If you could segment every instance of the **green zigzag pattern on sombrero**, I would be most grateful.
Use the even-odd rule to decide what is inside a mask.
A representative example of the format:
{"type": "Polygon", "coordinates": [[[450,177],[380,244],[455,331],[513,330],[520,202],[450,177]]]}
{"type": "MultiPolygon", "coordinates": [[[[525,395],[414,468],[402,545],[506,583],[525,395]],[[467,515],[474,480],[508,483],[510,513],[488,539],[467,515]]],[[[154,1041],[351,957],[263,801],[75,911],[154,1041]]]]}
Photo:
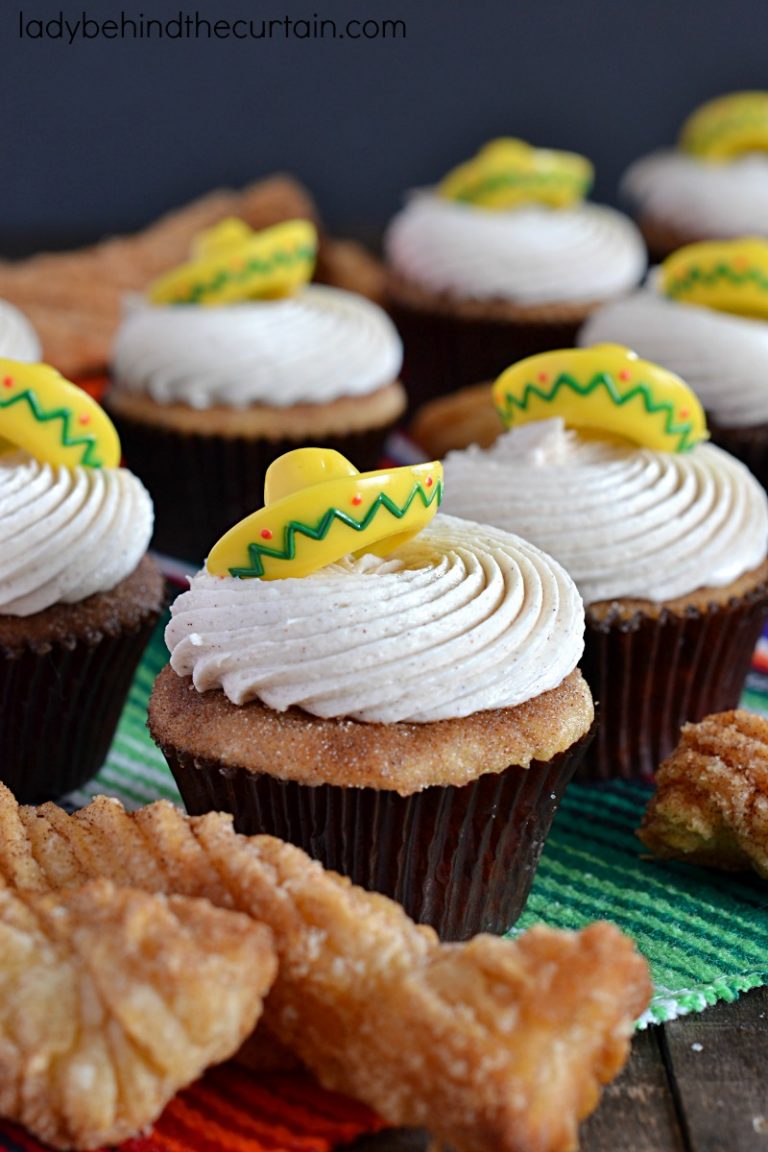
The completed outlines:
{"type": "Polygon", "coordinates": [[[70,433],[70,423],[73,414],[70,409],[60,408],[47,411],[41,406],[32,390],[27,389],[5,400],[0,397],[0,410],[6,409],[19,402],[26,401],[34,417],[38,422],[43,423],[54,420],[61,420],[62,424],[60,443],[67,448],[85,447],[81,456],[80,464],[88,467],[99,468],[103,466],[97,455],[97,437],[88,434],[72,437],[70,433]]]}
{"type": "Polygon", "coordinates": [[[473,203],[479,198],[500,188],[528,186],[534,188],[538,185],[561,186],[573,187],[580,192],[585,192],[589,184],[588,180],[582,180],[557,172],[533,172],[529,173],[505,173],[487,177],[454,196],[457,201],[469,203],[473,203]]]}
{"type": "Polygon", "coordinates": [[[678,451],[686,451],[693,447],[688,441],[693,429],[692,422],[675,423],[674,406],[667,401],[658,402],[653,399],[651,386],[643,383],[635,384],[624,393],[620,391],[612,377],[606,373],[598,373],[586,384],[582,384],[567,373],[561,373],[550,389],[545,390],[532,383],[525,384],[521,398],[505,393],[506,409],[500,409],[503,415],[513,418],[515,409],[525,412],[528,408],[531,397],[536,397],[546,404],[552,402],[562,388],[569,388],[580,395],[587,396],[603,386],[616,406],[622,406],[630,402],[638,395],[642,398],[646,411],[652,415],[663,414],[665,419],[664,431],[667,435],[679,436],[678,451]]]}
{"type": "Polygon", "coordinates": [[[198,301],[205,294],[216,291],[227,283],[236,282],[246,279],[251,273],[267,274],[279,266],[289,267],[299,261],[316,259],[316,248],[307,246],[302,246],[291,251],[278,251],[268,260],[253,258],[249,260],[237,271],[221,270],[209,282],[193,284],[184,294],[176,299],[173,303],[186,303],[198,301]]]}
{"type": "Polygon", "coordinates": [[[698,284],[705,285],[712,285],[722,280],[726,280],[735,285],[752,282],[762,289],[768,291],[768,277],[757,268],[749,268],[739,272],[727,264],[719,263],[708,269],[697,266],[690,267],[683,277],[671,281],[665,288],[666,294],[673,297],[680,295],[698,284]]]}
{"type": "Polygon", "coordinates": [[[436,500],[438,505],[442,502],[443,484],[438,479],[432,492],[427,493],[419,482],[414,485],[404,505],[400,508],[384,491],[378,494],[362,520],[358,520],[345,511],[332,507],[327,510],[314,527],[295,520],[291,521],[285,526],[283,549],[271,548],[254,541],[248,545],[249,567],[229,569],[231,576],[244,578],[264,576],[262,557],[270,557],[279,560],[292,560],[295,555],[297,533],[317,541],[324,540],[336,520],[357,531],[365,531],[382,507],[397,519],[402,519],[418,496],[426,509],[436,500]]]}

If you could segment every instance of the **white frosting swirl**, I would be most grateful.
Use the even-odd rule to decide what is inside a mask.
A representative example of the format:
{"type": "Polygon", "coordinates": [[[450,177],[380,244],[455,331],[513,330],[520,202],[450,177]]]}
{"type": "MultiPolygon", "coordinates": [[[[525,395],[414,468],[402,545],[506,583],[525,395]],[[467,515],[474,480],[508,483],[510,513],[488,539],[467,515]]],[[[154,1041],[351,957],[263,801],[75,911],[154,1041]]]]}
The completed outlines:
{"type": "Polygon", "coordinates": [[[586,203],[559,210],[533,204],[507,211],[493,211],[445,199],[431,192],[415,193],[390,225],[385,240],[386,255],[394,271],[410,281],[437,292],[447,291],[463,298],[489,299],[498,298],[522,304],[601,300],[632,288],[642,277],[646,264],[645,245],[631,220],[609,207],[586,203]]]}
{"type": "Polygon", "coordinates": [[[125,469],[106,469],[51,467],[20,451],[0,457],[0,613],[25,617],[57,603],[75,603],[97,592],[110,590],[135,569],[148,546],[153,526],[152,500],[139,480],[125,469]]]}
{"type": "Polygon", "coordinates": [[[621,191],[640,215],[680,230],[683,235],[698,239],[735,238],[746,235],[768,235],[768,155],[753,153],[736,158],[726,163],[707,162],[675,149],[655,152],[633,163],[622,178],[621,191]]]}
{"type": "Polygon", "coordinates": [[[558,686],[575,667],[583,649],[584,613],[576,588],[562,568],[530,544],[502,531],[438,515],[423,533],[385,560],[369,555],[333,564],[307,577],[271,581],[214,577],[203,571],[192,578],[190,590],[175,601],[166,634],[173,669],[180,675],[191,675],[198,691],[220,688],[238,705],[256,697],[278,712],[295,705],[319,717],[346,717],[367,722],[427,722],[516,705],[558,686]]]}
{"type": "Polygon", "coordinates": [[[579,333],[578,342],[583,346],[604,342],[617,342],[629,346],[645,359],[662,364],[680,375],[696,393],[713,420],[724,427],[747,427],[768,422],[768,322],[734,315],[668,298],[659,293],[653,277],[648,287],[621,301],[606,305],[592,314],[579,333]]]}
{"type": "Polygon", "coordinates": [[[518,532],[555,556],[573,576],[586,603],[622,598],[640,598],[658,602],[685,595],[705,586],[723,587],[763,562],[768,546],[768,501],[762,488],[742,464],[715,446],[703,444],[686,453],[663,453],[617,441],[582,439],[558,418],[520,426],[504,434],[489,450],[474,448],[448,454],[445,463],[445,505],[452,514],[482,518],[500,527],[518,532]]]}
{"type": "Polygon", "coordinates": [[[0,300],[0,356],[20,361],[33,363],[41,361],[42,349],[38,337],[31,323],[21,311],[5,300],[0,300]]]}
{"type": "Polygon", "coordinates": [[[357,294],[328,287],[310,284],[295,297],[208,307],[191,305],[153,306],[137,298],[130,299],[114,347],[113,375],[119,387],[147,394],[159,403],[182,403],[201,410],[218,404],[239,409],[255,404],[285,407],[301,403],[326,403],[337,398],[371,393],[397,379],[402,361],[402,346],[395,328],[382,309],[357,294]]]}

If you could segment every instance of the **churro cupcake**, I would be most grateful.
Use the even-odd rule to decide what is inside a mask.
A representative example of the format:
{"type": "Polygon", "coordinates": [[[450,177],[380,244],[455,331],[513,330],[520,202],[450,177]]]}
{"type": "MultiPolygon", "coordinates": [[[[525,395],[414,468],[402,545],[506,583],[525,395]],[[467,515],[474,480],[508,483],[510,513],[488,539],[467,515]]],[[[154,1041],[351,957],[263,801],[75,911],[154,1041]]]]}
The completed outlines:
{"type": "Polygon", "coordinates": [[[660,260],[683,245],[702,240],[734,238],[747,235],[768,236],[768,92],[738,92],[712,100],[696,110],[683,125],[677,148],[660,150],[634,162],[622,179],[622,193],[634,210],[653,258],[660,260]]]}
{"type": "Polygon", "coordinates": [[[682,249],[663,262],[644,288],[623,300],[597,310],[579,333],[579,344],[588,345],[608,340],[618,341],[681,375],[696,393],[706,411],[713,441],[742,460],[768,489],[768,240],[752,239],[694,244],[682,249]]]}
{"type": "Polygon", "coordinates": [[[149,711],[150,730],[169,762],[189,811],[231,810],[241,831],[271,833],[298,844],[329,867],[400,901],[415,919],[432,924],[446,938],[465,938],[483,930],[502,932],[514,922],[525,900],[559,797],[583,751],[594,718],[591,697],[577,667],[583,644],[583,608],[574,584],[558,564],[524,541],[503,531],[434,514],[442,494],[441,466],[432,464],[361,474],[336,452],[305,450],[290,453],[269,468],[264,507],[223,536],[174,608],[166,636],[172,659],[155,684],[149,711]]]}
{"type": "Polygon", "coordinates": [[[507,370],[495,384],[495,400],[509,429],[489,450],[472,449],[446,456],[447,511],[462,516],[484,516],[492,525],[520,533],[555,556],[575,579],[587,607],[584,670],[600,709],[600,726],[589,756],[589,772],[599,777],[648,778],[677,742],[680,724],[736,705],[768,607],[768,502],[764,491],[742,463],[707,442],[703,412],[694,394],[673,374],[617,346],[605,345],[587,350],[567,350],[533,357],[507,370]]]}
{"type": "Polygon", "coordinates": [[[118,466],[121,451],[113,426],[95,402],[48,366],[0,359],[0,609],[0,777],[24,803],[50,799],[81,785],[102,766],[134,672],[163,602],[162,574],[145,554],[152,530],[152,504],[138,478],[118,466]]]}
{"type": "Polygon", "coordinates": [[[126,458],[151,490],[156,506],[155,547],[165,553],[200,562],[215,537],[259,503],[267,467],[278,456],[309,441],[352,453],[370,468],[377,464],[385,438],[405,409],[404,391],[398,379],[402,356],[400,340],[387,315],[367,298],[339,289],[309,283],[316,246],[315,228],[306,221],[293,221],[257,234],[233,219],[199,238],[192,260],[155,283],[147,298],[130,300],[115,343],[112,386],[105,401],[120,431],[126,458]]]}
{"type": "Polygon", "coordinates": [[[384,240],[389,271],[390,308],[405,343],[404,377],[413,406],[461,386],[492,378],[513,360],[532,353],[573,343],[578,327],[596,305],[632,289],[641,279],[646,264],[643,240],[632,222],[616,210],[584,201],[593,177],[590,163],[576,154],[535,149],[519,140],[501,139],[486,146],[475,158],[449,173],[436,188],[415,192],[391,224],[384,240]]]}

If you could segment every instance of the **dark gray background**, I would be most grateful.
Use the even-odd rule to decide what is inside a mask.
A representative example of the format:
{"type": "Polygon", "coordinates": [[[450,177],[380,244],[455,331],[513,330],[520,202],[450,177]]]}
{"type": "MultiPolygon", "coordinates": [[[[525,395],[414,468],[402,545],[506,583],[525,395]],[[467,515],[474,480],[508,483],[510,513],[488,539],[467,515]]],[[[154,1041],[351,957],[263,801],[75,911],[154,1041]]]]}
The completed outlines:
{"type": "Polygon", "coordinates": [[[220,184],[238,185],[276,169],[291,169],[311,187],[330,225],[360,234],[373,233],[395,211],[404,188],[433,180],[495,134],[518,134],[540,145],[575,149],[591,157],[597,168],[596,198],[615,202],[619,174],[633,157],[674,140],[681,120],[701,100],[734,88],[768,87],[768,2],[764,0],[581,0],[483,0],[201,0],[195,5],[163,0],[87,1],[84,10],[103,19],[120,15],[165,18],[197,10],[204,17],[294,17],[406,19],[405,40],[138,41],[42,42],[18,38],[19,18],[79,17],[85,6],[72,0],[3,0],[0,10],[0,93],[4,162],[0,191],[0,250],[15,254],[43,246],[79,242],[140,226],[159,212],[220,184]]]}

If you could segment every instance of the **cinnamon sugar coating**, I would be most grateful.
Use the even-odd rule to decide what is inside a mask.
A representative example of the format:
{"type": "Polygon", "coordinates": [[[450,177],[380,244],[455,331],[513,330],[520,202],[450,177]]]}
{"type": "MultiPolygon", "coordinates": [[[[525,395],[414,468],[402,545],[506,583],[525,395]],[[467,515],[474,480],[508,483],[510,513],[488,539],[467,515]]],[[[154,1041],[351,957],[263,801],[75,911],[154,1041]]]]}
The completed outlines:
{"type": "Polygon", "coordinates": [[[164,897],[95,880],[78,887],[44,893],[0,886],[0,1114],[28,1127],[38,1138],[59,1149],[103,1147],[137,1134],[154,1121],[177,1090],[196,1079],[207,1066],[229,1057],[255,1025],[277,966],[270,931],[247,916],[213,907],[208,901],[177,896],[164,897]]]}
{"type": "Polygon", "coordinates": [[[149,729],[160,748],[177,748],[194,757],[302,783],[389,789],[406,796],[429,786],[462,785],[487,772],[500,772],[512,765],[527,767],[533,760],[548,761],[580,739],[591,727],[594,711],[590,692],[577,668],[556,688],[516,707],[476,713],[468,717],[426,723],[370,724],[347,719],[321,719],[294,708],[278,713],[255,700],[243,705],[232,704],[220,690],[198,693],[189,677],[181,678],[168,665],[157,678],[149,705],[149,729]]]}
{"type": "Polygon", "coordinates": [[[265,1006],[265,1025],[330,1088],[353,1095],[378,1111],[388,1123],[426,1126],[458,1152],[568,1152],[577,1146],[577,1124],[597,1104],[600,1086],[616,1075],[627,1058],[634,1019],[647,1004],[651,991],[647,965],[617,928],[601,922],[575,934],[539,927],[513,941],[480,935],[467,944],[440,945],[433,930],[415,925],[394,902],[356,887],[312,861],[299,849],[267,836],[247,838],[233,833],[231,819],[214,813],[191,820],[165,801],[128,815],[118,802],[101,797],[72,817],[50,804],[37,808],[19,808],[7,790],[0,788],[0,877],[24,893],[80,884],[98,875],[152,891],[205,897],[220,907],[237,908],[269,926],[278,955],[278,974],[265,1006]]]}
{"type": "Polygon", "coordinates": [[[679,746],[661,765],[656,776],[658,788],[649,804],[638,837],[659,857],[679,859],[727,870],[752,869],[768,880],[768,719],[741,709],[710,715],[698,723],[684,725],[679,746]]]}

